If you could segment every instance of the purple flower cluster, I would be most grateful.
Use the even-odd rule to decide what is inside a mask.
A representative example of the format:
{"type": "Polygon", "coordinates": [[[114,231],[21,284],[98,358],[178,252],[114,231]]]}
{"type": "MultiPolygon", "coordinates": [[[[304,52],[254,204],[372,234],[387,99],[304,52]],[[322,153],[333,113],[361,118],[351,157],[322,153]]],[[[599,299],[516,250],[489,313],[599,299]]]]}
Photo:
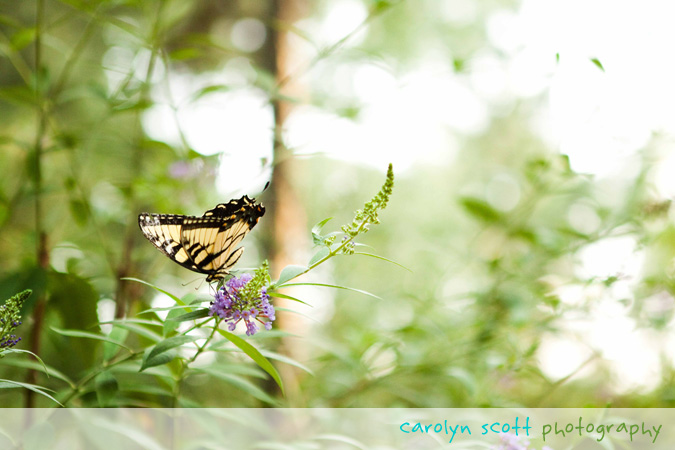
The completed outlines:
{"type": "MultiPolygon", "coordinates": [[[[10,348],[15,346],[22,338],[17,336],[13,334],[5,334],[0,337],[0,349],[5,348],[10,348]]],[[[19,321],[12,321],[9,330],[13,330],[17,327],[23,322],[19,321]]],[[[4,328],[5,323],[5,319],[0,318],[0,323],[4,328]]],[[[5,310],[5,306],[1,308],[4,313],[5,310]]]]}
{"type": "Polygon", "coordinates": [[[7,335],[3,336],[0,340],[0,348],[10,348],[16,345],[22,338],[12,334],[13,335],[7,335]]]}
{"type": "Polygon", "coordinates": [[[234,277],[228,280],[215,294],[215,299],[212,303],[209,312],[210,316],[216,315],[228,323],[228,330],[233,331],[238,323],[243,319],[246,325],[246,334],[250,336],[255,334],[259,329],[255,321],[262,323],[268,331],[272,328],[272,323],[275,319],[275,309],[269,302],[270,298],[265,287],[249,296],[244,288],[252,279],[251,274],[243,274],[240,278],[234,277]]]}

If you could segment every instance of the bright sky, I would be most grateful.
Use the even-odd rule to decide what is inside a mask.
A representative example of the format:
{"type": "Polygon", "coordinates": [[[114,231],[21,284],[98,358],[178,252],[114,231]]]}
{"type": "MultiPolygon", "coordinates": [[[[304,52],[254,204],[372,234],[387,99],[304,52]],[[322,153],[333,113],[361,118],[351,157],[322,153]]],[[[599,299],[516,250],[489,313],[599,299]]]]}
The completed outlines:
{"type": "MultiPolygon", "coordinates": [[[[525,0],[517,11],[498,11],[488,19],[487,28],[491,45],[472,60],[465,74],[455,74],[447,59],[430,49],[417,66],[396,77],[381,63],[353,61],[334,67],[316,66],[308,77],[323,77],[335,96],[358,98],[363,108],[357,120],[348,120],[311,106],[296,107],[287,122],[284,137],[287,145],[300,153],[325,153],[333,157],[383,168],[392,160],[399,173],[416,164],[451,164],[461,136],[481,133],[501,107],[514,99],[544,94],[548,100],[532,119],[532,126],[552,147],[568,155],[573,169],[605,179],[625,177],[634,168],[635,155],[655,133],[675,135],[675,61],[673,57],[675,2],[651,0],[636,2],[609,0],[525,0]],[[601,61],[604,71],[591,62],[592,57],[601,61]]],[[[271,158],[272,113],[264,93],[249,85],[256,73],[244,58],[229,61],[221,73],[201,75],[170,74],[170,96],[162,93],[167,105],[158,105],[146,113],[144,124],[150,137],[179,145],[178,120],[191,147],[203,154],[223,153],[218,189],[233,196],[259,191],[269,176],[259,161],[271,158]],[[189,100],[197,90],[210,84],[229,84],[233,89],[189,100]]],[[[669,349],[675,355],[675,337],[654,336],[637,329],[614,295],[630,295],[630,283],[639,275],[644,257],[630,238],[601,240],[581,253],[578,270],[585,275],[625,274],[612,292],[597,293],[604,298],[586,318],[569,318],[570,338],[546,338],[540,357],[543,370],[553,378],[563,377],[574,370],[595,348],[614,365],[617,389],[649,388],[658,382],[659,352],[669,349]]],[[[335,0],[323,16],[296,24],[319,44],[331,44],[351,32],[366,16],[366,9],[359,0],[335,0]]],[[[265,28],[255,19],[243,19],[232,30],[232,41],[244,52],[254,52],[265,40],[265,28]]],[[[664,197],[675,196],[675,155],[665,150],[654,174],[655,189],[664,197]]],[[[441,8],[441,16],[451,22],[473,22],[477,10],[471,0],[459,0],[441,8]]],[[[599,222],[590,208],[579,205],[570,214],[570,225],[588,229],[599,222]]],[[[590,294],[580,287],[560,287],[563,301],[574,302],[590,294]]],[[[308,61],[314,56],[310,46],[298,39],[296,53],[308,61]]],[[[347,41],[346,47],[359,45],[362,35],[347,41]]]]}

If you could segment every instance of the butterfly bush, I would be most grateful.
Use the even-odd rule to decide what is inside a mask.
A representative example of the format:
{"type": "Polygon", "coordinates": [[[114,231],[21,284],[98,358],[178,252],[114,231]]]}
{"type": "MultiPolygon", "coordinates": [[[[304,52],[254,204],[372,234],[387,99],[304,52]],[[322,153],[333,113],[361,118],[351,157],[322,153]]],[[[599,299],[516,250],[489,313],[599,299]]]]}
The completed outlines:
{"type": "Polygon", "coordinates": [[[357,212],[351,223],[342,226],[342,233],[332,233],[322,237],[319,230],[329,219],[320,222],[312,231],[314,243],[322,248],[317,259],[302,271],[302,266],[294,266],[300,269],[282,283],[270,285],[269,267],[266,260],[254,275],[244,274],[239,277],[233,277],[226,281],[217,291],[209,309],[209,316],[215,316],[227,323],[229,331],[233,331],[242,319],[246,325],[246,334],[252,336],[260,329],[256,322],[262,323],[269,331],[275,319],[275,310],[270,301],[270,296],[287,282],[308,272],[332,257],[342,254],[346,255],[355,254],[355,238],[368,231],[370,225],[379,224],[378,213],[386,207],[394,188],[394,175],[391,163],[388,168],[385,182],[379,192],[357,212]],[[335,244],[336,238],[342,234],[342,240],[335,244]]]}
{"type": "Polygon", "coordinates": [[[267,330],[272,329],[272,323],[275,319],[275,309],[270,303],[270,297],[267,293],[267,286],[270,280],[268,266],[266,261],[261,268],[256,271],[255,276],[246,273],[238,277],[232,277],[221,286],[214,295],[214,299],[209,309],[209,315],[218,317],[228,324],[228,330],[233,331],[239,322],[243,320],[246,325],[246,334],[250,336],[255,334],[259,329],[257,322],[262,323],[267,330]]]}
{"type": "Polygon", "coordinates": [[[6,301],[4,305],[0,306],[0,355],[2,350],[10,348],[16,345],[22,338],[18,337],[13,333],[18,326],[22,324],[19,312],[25,300],[31,295],[32,291],[26,290],[12,297],[6,301]]]}

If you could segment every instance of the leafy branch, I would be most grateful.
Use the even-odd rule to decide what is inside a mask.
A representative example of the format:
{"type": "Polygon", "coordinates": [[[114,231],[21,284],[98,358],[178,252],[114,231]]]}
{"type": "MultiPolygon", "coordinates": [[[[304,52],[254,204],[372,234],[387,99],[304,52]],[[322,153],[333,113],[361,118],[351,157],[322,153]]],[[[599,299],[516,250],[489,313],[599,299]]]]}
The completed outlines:
{"type": "MultiPolygon", "coordinates": [[[[343,233],[333,232],[326,235],[321,235],[321,230],[332,218],[324,219],[312,228],[312,235],[314,243],[322,247],[312,258],[307,267],[293,265],[285,267],[282,271],[278,280],[270,286],[270,290],[275,290],[288,285],[288,282],[309,272],[333,257],[341,254],[348,255],[355,254],[356,238],[360,235],[369,231],[369,226],[380,223],[378,215],[387,205],[393,191],[394,183],[393,165],[389,164],[385,181],[380,191],[370,201],[365,204],[363,209],[357,210],[351,223],[341,227],[343,233]],[[341,233],[343,237],[339,243],[334,243],[341,233]]],[[[375,255],[364,253],[357,253],[370,256],[389,261],[388,259],[375,255]]]]}

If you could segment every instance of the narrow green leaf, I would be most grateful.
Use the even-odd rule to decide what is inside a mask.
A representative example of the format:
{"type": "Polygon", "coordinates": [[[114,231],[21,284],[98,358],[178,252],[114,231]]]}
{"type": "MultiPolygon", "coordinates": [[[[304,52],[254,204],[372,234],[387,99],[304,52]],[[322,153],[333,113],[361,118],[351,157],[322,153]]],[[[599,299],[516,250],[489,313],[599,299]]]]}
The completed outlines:
{"type": "MultiPolygon", "coordinates": [[[[129,330],[121,327],[113,327],[109,335],[108,336],[112,339],[117,342],[125,342],[129,332],[129,330]]],[[[103,360],[108,361],[114,357],[120,350],[117,345],[109,342],[105,342],[103,346],[103,360]]]]}
{"type": "Polygon", "coordinates": [[[180,305],[184,305],[184,303],[179,298],[172,294],[168,292],[145,281],[136,278],[130,277],[123,277],[125,278],[121,278],[121,280],[130,281],[134,281],[143,284],[152,288],[168,296],[175,301],[175,303],[179,304],[180,305]]]}
{"type": "Polygon", "coordinates": [[[213,376],[213,377],[231,384],[254,397],[264,402],[274,405],[278,405],[278,402],[257,386],[253,384],[249,381],[236,375],[225,373],[207,368],[199,368],[193,370],[204,373],[213,376]]]}
{"type": "MultiPolygon", "coordinates": [[[[44,370],[47,375],[66,382],[70,386],[74,386],[73,381],[69,379],[66,375],[52,367],[37,362],[13,358],[0,358],[0,364],[10,366],[23,368],[37,370],[44,370]]],[[[23,352],[32,353],[24,350],[23,352]]],[[[17,349],[10,349],[15,351],[17,349]]]]}
{"type": "Polygon", "coordinates": [[[465,197],[459,200],[464,209],[475,217],[487,222],[496,222],[501,219],[502,216],[500,212],[491,207],[488,203],[480,199],[469,197],[465,197]]]}
{"type": "Polygon", "coordinates": [[[314,244],[319,245],[323,243],[323,236],[320,235],[322,229],[326,224],[326,223],[332,219],[332,217],[329,217],[319,222],[315,225],[313,226],[311,231],[314,244]]]}
{"type": "Polygon", "coordinates": [[[166,364],[173,360],[176,356],[176,352],[169,351],[150,357],[146,357],[151,352],[146,352],[142,361],[140,369],[138,369],[138,373],[144,371],[147,369],[166,364]]]}
{"type": "Polygon", "coordinates": [[[130,392],[147,394],[153,396],[171,396],[172,394],[171,390],[163,384],[158,383],[154,380],[150,380],[146,382],[138,381],[132,384],[125,384],[120,386],[120,393],[125,393],[130,392]]]}
{"type": "Polygon", "coordinates": [[[592,58],[591,61],[592,62],[602,71],[604,72],[605,70],[601,62],[596,58],[592,58]]]}
{"type": "Polygon", "coordinates": [[[176,330],[181,323],[173,321],[170,320],[181,315],[185,314],[184,311],[186,310],[191,312],[191,308],[184,308],[178,309],[172,308],[168,313],[164,321],[162,331],[163,336],[166,337],[172,332],[176,330]]]}
{"type": "Polygon", "coordinates": [[[280,285],[298,276],[304,272],[308,270],[308,268],[304,266],[294,265],[289,265],[283,268],[278,280],[272,284],[276,285],[280,285]]]}
{"type": "MultiPolygon", "coordinates": [[[[135,323],[137,321],[128,319],[124,321],[113,322],[117,326],[128,330],[134,333],[144,337],[152,341],[157,342],[161,341],[163,338],[162,336],[144,327],[139,324],[135,323]]],[[[157,323],[153,323],[153,325],[158,325],[157,323]]]]}
{"type": "Polygon", "coordinates": [[[120,346],[130,351],[133,350],[122,343],[108,336],[98,334],[79,330],[65,330],[52,327],[50,329],[59,334],[64,336],[84,338],[99,340],[120,346]]]}
{"type": "Polygon", "coordinates": [[[288,357],[274,352],[262,350],[261,352],[265,357],[285,363],[291,365],[300,369],[306,372],[311,375],[315,374],[306,366],[288,357]]]}
{"type": "MultiPolygon", "coordinates": [[[[297,315],[305,318],[311,321],[321,325],[325,324],[318,319],[314,317],[312,317],[307,314],[294,310],[288,308],[280,307],[275,307],[276,312],[277,311],[282,311],[297,315]]],[[[267,335],[268,335],[274,331],[275,330],[271,330],[271,331],[265,333],[261,335],[261,337],[267,335]]],[[[257,335],[253,337],[256,339],[257,335]]]]}
{"type": "Polygon", "coordinates": [[[301,303],[311,307],[313,307],[313,306],[295,297],[284,294],[274,291],[267,291],[268,295],[272,297],[282,298],[287,299],[301,303]]]}
{"type": "Polygon", "coordinates": [[[187,47],[189,48],[184,48],[178,49],[169,53],[169,57],[173,60],[178,61],[182,61],[199,58],[203,52],[196,48],[192,47],[187,47]]]}
{"type": "MultiPolygon", "coordinates": [[[[140,382],[141,377],[137,377],[139,370],[141,361],[135,360],[128,360],[120,364],[110,368],[109,370],[115,374],[127,374],[134,375],[130,379],[134,380],[134,382],[140,382]]],[[[175,382],[175,377],[169,367],[161,365],[146,369],[143,373],[150,376],[163,378],[167,382],[175,382]]]]}
{"type": "Polygon", "coordinates": [[[178,335],[167,339],[158,343],[147,353],[144,356],[140,371],[144,370],[147,368],[166,363],[173,359],[173,355],[166,355],[167,351],[172,349],[194,341],[201,338],[197,336],[178,335]]]}
{"type": "Polygon", "coordinates": [[[110,324],[115,325],[122,325],[129,324],[144,325],[160,327],[162,326],[162,323],[154,320],[141,319],[135,318],[127,318],[123,319],[116,319],[108,321],[99,322],[98,325],[110,324]]]}
{"type": "Polygon", "coordinates": [[[21,349],[17,349],[9,348],[10,349],[6,349],[2,352],[5,356],[12,353],[23,353],[28,354],[32,356],[38,360],[39,364],[41,367],[49,377],[49,375],[47,372],[47,367],[43,360],[36,354],[28,350],[21,349]]]}
{"type": "Polygon", "coordinates": [[[330,249],[327,247],[321,247],[318,251],[318,252],[313,255],[308,264],[310,266],[314,265],[317,262],[321,260],[330,254],[330,249]]]}
{"type": "Polygon", "coordinates": [[[353,254],[367,256],[379,259],[391,263],[400,267],[412,273],[413,273],[413,271],[407,267],[385,257],[384,257],[374,254],[362,252],[356,252],[353,254]]]}
{"type": "Polygon", "coordinates": [[[9,380],[4,379],[0,379],[0,389],[6,388],[21,387],[30,390],[46,397],[63,407],[63,405],[53,397],[45,392],[44,392],[42,387],[36,385],[25,383],[9,380]]]}
{"type": "Polygon", "coordinates": [[[160,312],[168,311],[177,310],[191,311],[194,307],[189,305],[178,305],[174,306],[162,307],[150,308],[139,312],[136,314],[146,314],[160,312]]]}
{"type": "Polygon", "coordinates": [[[208,317],[209,315],[209,308],[205,308],[183,314],[173,318],[168,318],[168,316],[166,321],[181,322],[192,320],[208,317]]]}
{"type": "Polygon", "coordinates": [[[191,292],[181,297],[182,302],[187,305],[195,305],[207,302],[210,302],[214,300],[213,295],[202,293],[197,293],[191,292]]]}
{"type": "Polygon", "coordinates": [[[224,337],[246,354],[273,378],[281,390],[283,395],[284,391],[283,384],[280,376],[275,367],[254,347],[243,339],[227,331],[218,328],[217,331],[224,337]]]}
{"type": "Polygon", "coordinates": [[[12,35],[11,39],[11,43],[12,47],[16,50],[21,50],[30,44],[34,41],[37,34],[37,30],[34,26],[29,28],[22,28],[12,35]]]}
{"type": "Polygon", "coordinates": [[[232,90],[231,86],[223,84],[219,84],[215,85],[210,85],[198,90],[192,97],[192,101],[195,101],[205,96],[215,92],[228,92],[232,90]]]}
{"type": "Polygon", "coordinates": [[[294,286],[310,285],[313,286],[329,287],[334,288],[347,290],[356,292],[376,298],[381,299],[380,297],[374,294],[367,292],[367,291],[354,288],[336,285],[327,284],[319,283],[312,283],[306,282],[308,283],[288,283],[278,287],[278,288],[294,286]]]}

